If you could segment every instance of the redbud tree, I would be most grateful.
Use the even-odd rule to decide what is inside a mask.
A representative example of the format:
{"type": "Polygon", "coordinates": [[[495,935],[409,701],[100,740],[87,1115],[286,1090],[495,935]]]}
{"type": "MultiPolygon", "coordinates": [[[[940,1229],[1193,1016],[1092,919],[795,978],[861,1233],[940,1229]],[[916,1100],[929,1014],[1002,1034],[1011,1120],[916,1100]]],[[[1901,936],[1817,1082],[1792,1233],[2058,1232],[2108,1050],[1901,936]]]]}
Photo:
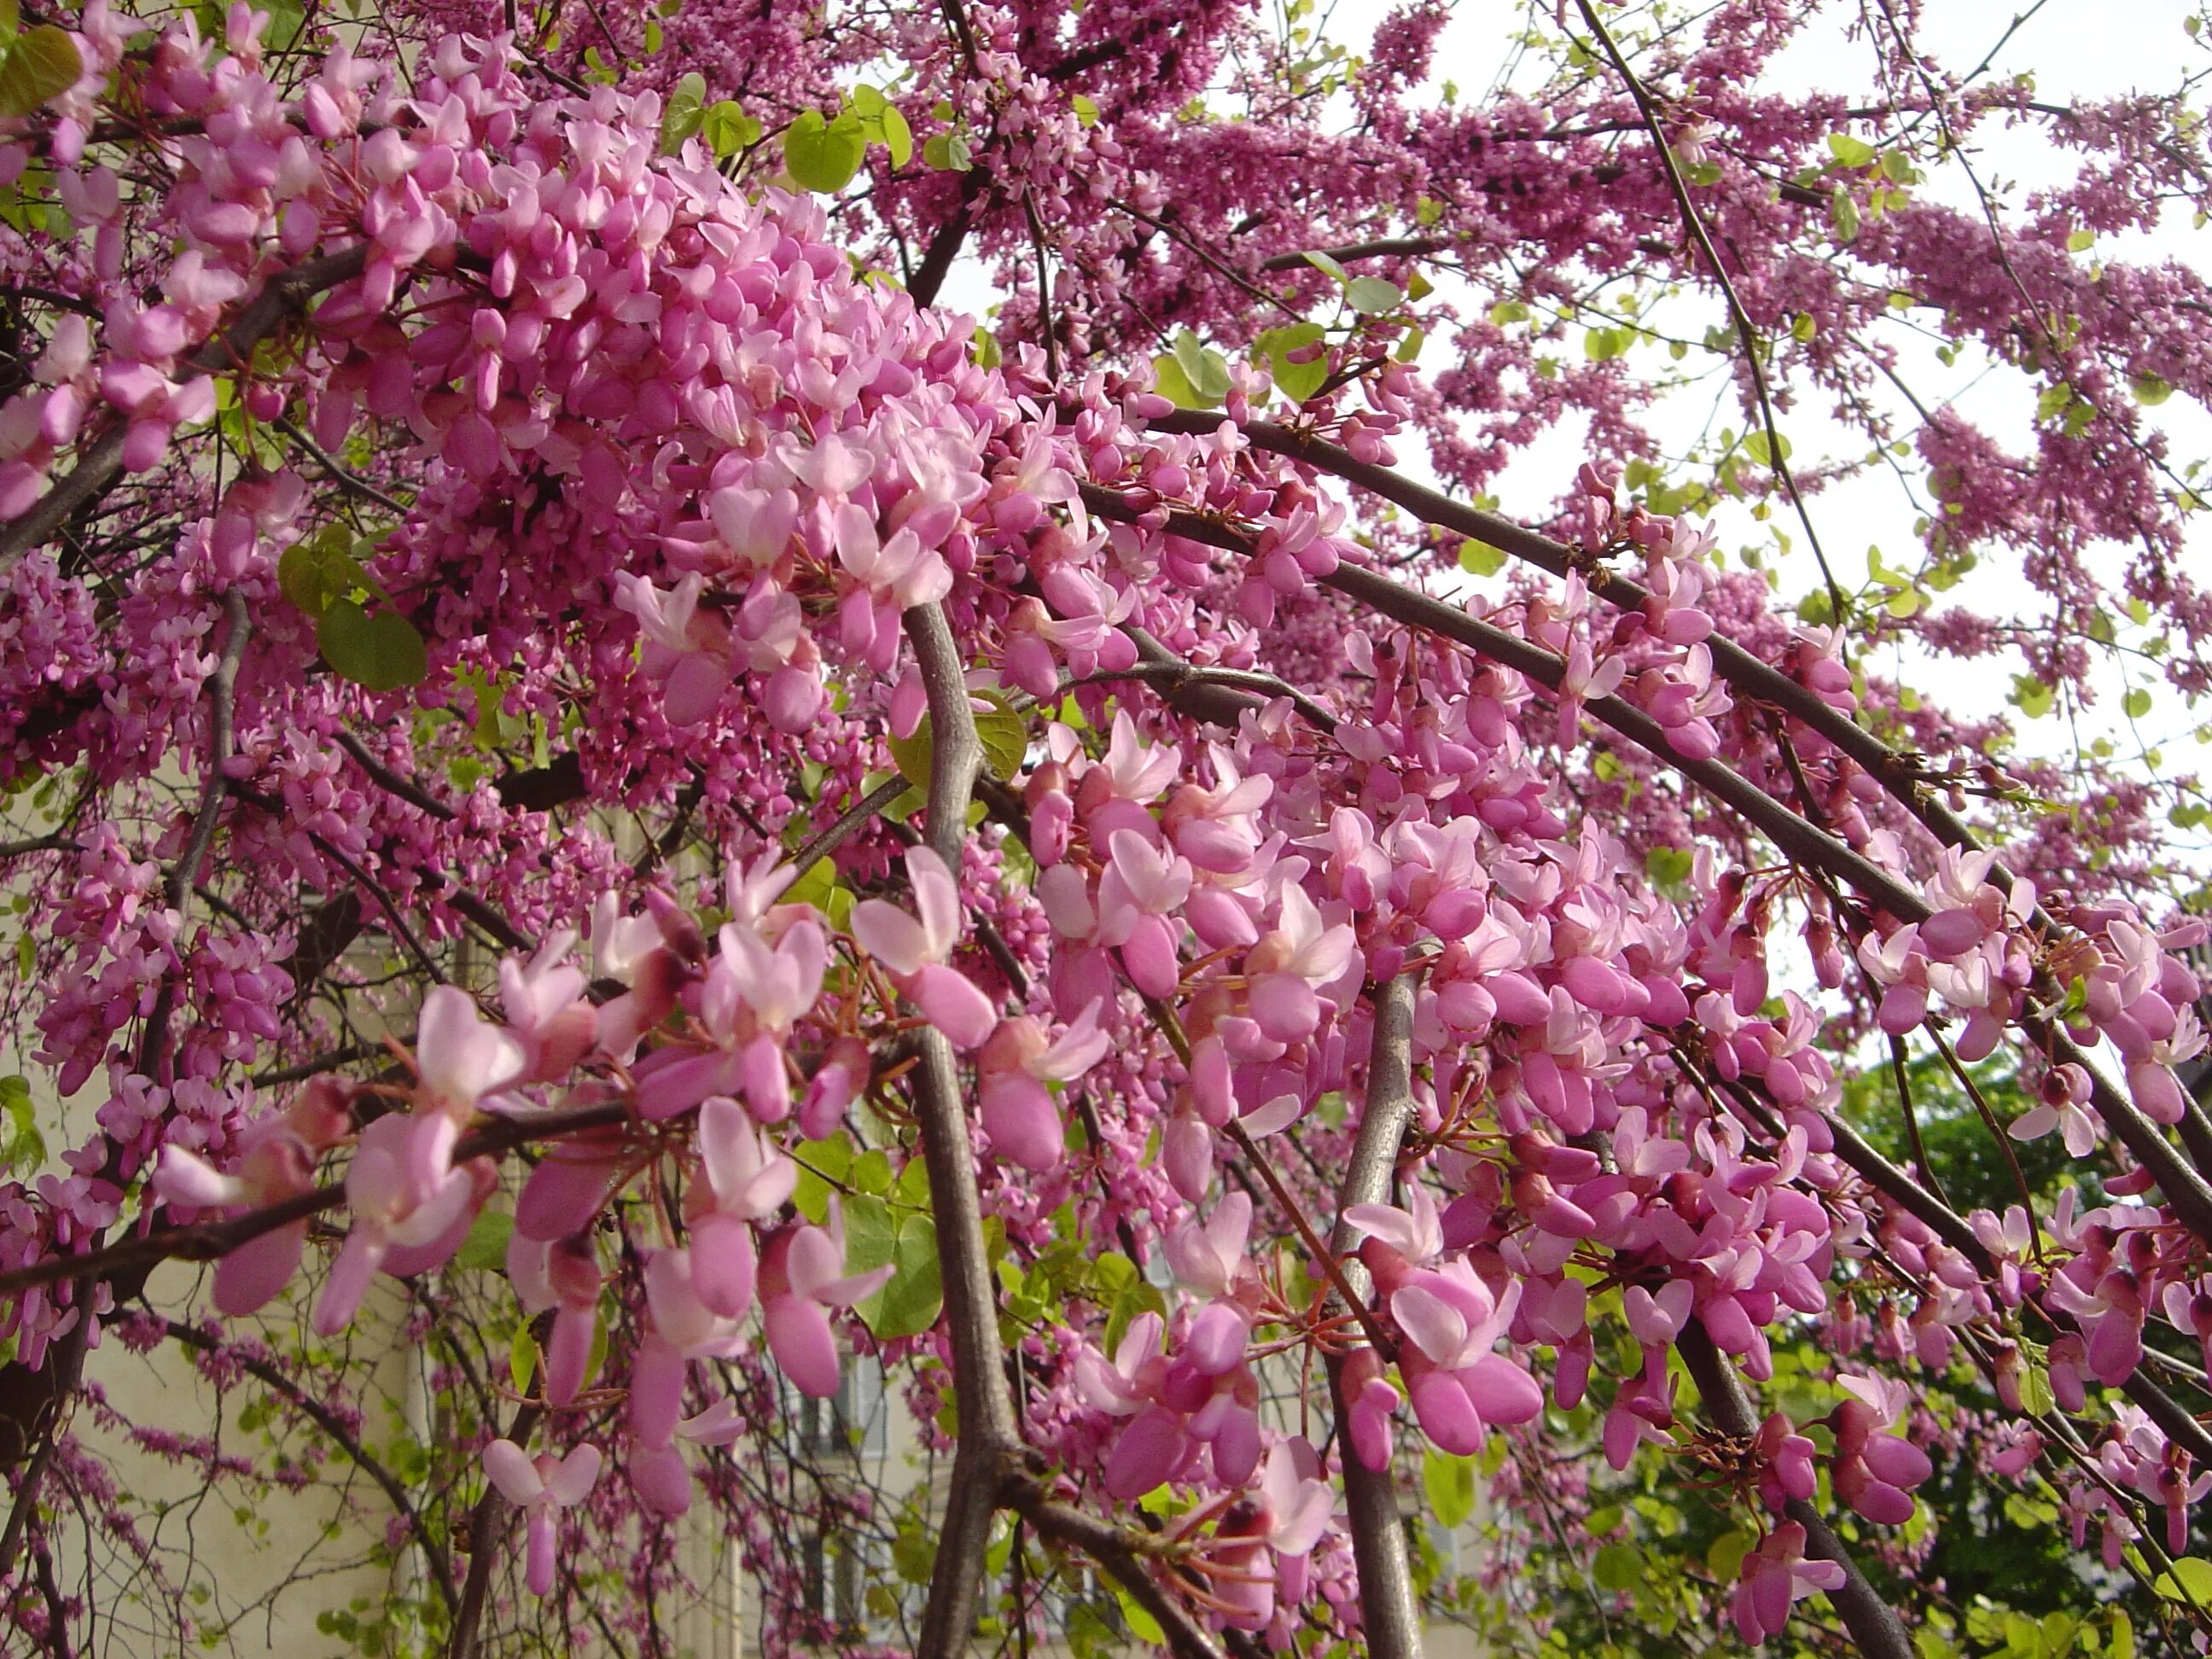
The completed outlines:
{"type": "Polygon", "coordinates": [[[22,1651],[111,1643],[118,1574],[166,1650],[228,1635],[100,1449],[121,1442],[250,1493],[337,1466],[412,1588],[336,1625],[371,1652],[666,1651],[687,1510],[739,1540],[771,1648],[1158,1644],[1182,1656],[1419,1652],[1425,1622],[1475,1618],[1501,1646],[1744,1643],[1897,1658],[2014,1642],[1927,1563],[1999,1510],[2058,1582],[2019,1588],[2082,1651],[2203,1647],[2212,1611],[2191,1507],[2212,1480],[2212,1122],[2185,1083],[2201,1044],[2186,841],[2207,815],[2191,778],[2034,734],[2045,713],[2179,711],[2212,686],[2212,605],[2184,554],[2195,471],[2152,408],[2212,401],[2203,279],[2135,248],[2211,208],[2193,30],[2144,50],[2173,91],[2056,103],[1999,64],[1946,62],[1910,2],[1533,6],[1489,90],[1446,84],[1441,0],[1326,33],[1310,4],[490,1],[0,7],[0,728],[17,1053],[0,1194],[0,1598],[22,1651]],[[791,1435],[793,1403],[833,1397],[854,1355],[876,1361],[950,1474],[922,1500],[823,1479],[791,1435]],[[114,1412],[100,1353],[161,1347],[256,1402],[260,1439],[114,1412]],[[864,1628],[810,1598],[795,1538],[842,1528],[890,1546],[864,1628]],[[369,1404],[377,1321],[427,1364],[441,1431],[403,1449],[369,1404]],[[1861,480],[1893,475],[1918,508],[1914,545],[1855,577],[1861,480]],[[1917,386],[1930,355],[2017,391],[2002,430],[1917,386]],[[1562,453],[1534,523],[1494,511],[1506,468],[1562,453]],[[1976,158],[2002,137],[2050,159],[2053,181],[2019,190],[1976,158]],[[1497,1516],[1472,1558],[1441,1551],[1480,1486],[1497,1516]],[[2008,713],[1939,694],[1980,677],[2013,684],[2008,713]],[[1718,411],[1686,447],[1680,399],[1718,411]]]}

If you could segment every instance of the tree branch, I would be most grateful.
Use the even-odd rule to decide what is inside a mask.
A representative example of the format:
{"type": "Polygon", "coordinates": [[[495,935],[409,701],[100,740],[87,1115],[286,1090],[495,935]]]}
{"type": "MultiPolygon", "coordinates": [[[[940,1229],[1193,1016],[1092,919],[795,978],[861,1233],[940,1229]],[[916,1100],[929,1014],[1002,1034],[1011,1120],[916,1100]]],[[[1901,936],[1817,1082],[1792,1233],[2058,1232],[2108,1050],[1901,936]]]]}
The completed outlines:
{"type": "MultiPolygon", "coordinates": [[[[362,275],[370,247],[365,243],[301,264],[270,279],[255,298],[246,304],[228,329],[208,342],[186,362],[191,374],[217,374],[246,365],[258,344],[308,297],[362,275]]],[[[94,499],[120,471],[128,422],[118,418],[81,458],[76,465],[22,516],[0,528],[0,572],[8,569],[24,555],[52,537],[78,508],[94,499]]]]}
{"type": "Polygon", "coordinates": [[[1132,1532],[1071,1506],[1048,1500],[1033,1481],[1010,1482],[1007,1501],[1042,1534],[1081,1549],[1120,1584],[1161,1626],[1171,1650],[1184,1659],[1220,1659],[1220,1650],[1186,1605],[1164,1589],[1144,1566],[1139,1553],[1151,1540],[1148,1534],[1132,1532]]]}
{"type": "MultiPolygon", "coordinates": [[[[1657,721],[1617,696],[1587,700],[1588,714],[1732,809],[1788,856],[1844,884],[1900,921],[1919,921],[1933,913],[1923,897],[1718,761],[1693,759],[1676,753],[1657,721]]],[[[2054,1060],[2080,1064],[2092,1081],[2094,1103],[2101,1117],[2154,1179],[2179,1218],[2205,1240],[2212,1243],[2212,1186],[2186,1163],[2158,1128],[2059,1027],[2032,1012],[2021,1017],[2021,1026],[2054,1060]]],[[[1343,563],[1321,581],[1386,617],[1459,644],[1556,692],[1565,681],[1565,665],[1559,658],[1447,602],[1398,584],[1364,567],[1343,563]]],[[[1249,556],[1252,540],[1235,529],[1180,510],[1169,512],[1164,528],[1170,533],[1249,556]]],[[[1132,522],[1141,516],[1134,503],[1110,490],[1085,486],[1083,500],[1103,515],[1132,522]]]]}
{"type": "Polygon", "coordinates": [[[434,1578],[449,1613],[456,1608],[458,1601],[450,1559],[442,1544],[426,1524],[397,1477],[368,1450],[339,1415],[310,1395],[267,1361],[245,1355],[198,1328],[176,1320],[167,1320],[164,1326],[169,1338],[209,1354],[218,1354],[285,1398],[292,1406],[313,1420],[363,1472],[382,1489],[398,1513],[405,1520],[428,1561],[434,1578]]]}
{"type": "MultiPolygon", "coordinates": [[[[1844,1586],[1828,1594],[1865,1659],[1916,1659],[1914,1648],[1898,1615],[1875,1591],[1842,1542],[1819,1512],[1804,1500],[1793,1498],[1787,1504],[1787,1515],[1806,1529],[1808,1555],[1836,1563],[1846,1575],[1844,1586]]],[[[1717,1349],[1699,1321],[1694,1316],[1686,1323],[1675,1344],[1698,1390],[1707,1413],[1723,1433],[1747,1440],[1759,1431],[1759,1419],[1730,1362],[1717,1349]]]]}
{"type": "MultiPolygon", "coordinates": [[[[1401,972],[1376,992],[1364,1114],[1340,1193],[1340,1216],[1331,1245],[1353,1292],[1364,1297],[1372,1290],[1367,1267],[1352,1255],[1358,1235],[1340,1212],[1354,1205],[1388,1203],[1397,1155],[1411,1112],[1411,1048],[1417,975],[1401,972]]],[[[1343,1478],[1359,1588],[1363,1628],[1370,1659],[1422,1659],[1420,1620],[1392,1469],[1368,1470],[1346,1436],[1341,1435],[1343,1478]]],[[[1332,1354],[1326,1362],[1336,1420],[1344,1425],[1352,1405],[1343,1386],[1347,1354],[1332,1354]]]]}
{"type": "MultiPolygon", "coordinates": [[[[159,1228],[110,1247],[70,1255],[52,1256],[0,1273],[0,1297],[64,1280],[105,1280],[169,1261],[210,1261],[268,1232],[338,1206],[346,1197],[343,1183],[337,1182],[222,1221],[159,1228]]],[[[459,1139],[453,1157],[457,1164],[476,1156],[501,1154],[524,1145],[556,1139],[624,1122],[629,1117],[629,1105],[618,1102],[533,1116],[495,1119],[459,1139]]]]}
{"type": "MultiPolygon", "coordinates": [[[[971,1141],[953,1051],[942,1032],[929,1027],[921,1034],[913,1097],[930,1188],[953,1358],[957,1431],[951,1486],[915,1659],[957,1659],[970,1644],[981,1577],[1002,1485],[1021,1451],[1018,1425],[1004,1369],[971,1141]]],[[[940,606],[932,604],[908,610],[903,621],[927,692],[933,735],[927,842],[957,876],[969,802],[982,757],[964,679],[964,665],[940,606]]]]}

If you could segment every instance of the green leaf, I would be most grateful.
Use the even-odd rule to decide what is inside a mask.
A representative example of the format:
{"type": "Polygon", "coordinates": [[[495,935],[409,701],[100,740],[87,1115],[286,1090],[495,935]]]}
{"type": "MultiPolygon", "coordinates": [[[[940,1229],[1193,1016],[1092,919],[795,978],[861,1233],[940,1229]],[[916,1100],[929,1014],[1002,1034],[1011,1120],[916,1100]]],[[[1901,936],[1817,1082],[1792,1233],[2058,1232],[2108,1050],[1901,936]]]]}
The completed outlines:
{"type": "Polygon", "coordinates": [[[1632,1545],[1615,1542],[1601,1547],[1592,1563],[1592,1577],[1600,1588],[1617,1592],[1628,1590],[1634,1587],[1645,1572],[1642,1552],[1632,1545]]]}
{"type": "Polygon", "coordinates": [[[509,1375],[516,1393],[526,1395],[538,1364],[539,1353],[538,1344],[527,1323],[517,1327],[509,1346],[509,1375]]]}
{"type": "Polygon", "coordinates": [[[1325,353],[1316,355],[1311,362],[1298,362],[1289,361],[1291,353],[1313,345],[1323,338],[1325,331],[1320,323],[1307,321],[1263,331],[1255,340],[1255,356],[1266,362],[1275,385],[1291,403],[1302,404],[1316,393],[1326,381],[1329,368],[1325,353]]]}
{"type": "Polygon", "coordinates": [[[0,115],[14,118],[27,116],[74,85],[83,74],[82,59],[68,33],[53,24],[42,24],[17,37],[0,63],[0,115]]]}
{"type": "MultiPolygon", "coordinates": [[[[879,1197],[891,1192],[895,1175],[888,1154],[880,1148],[868,1148],[855,1159],[848,1176],[849,1183],[861,1194],[879,1197]]],[[[878,1260],[889,1260],[887,1254],[878,1260]]]]}
{"type": "Polygon", "coordinates": [[[359,589],[367,591],[367,577],[349,552],[350,538],[343,531],[331,526],[286,550],[279,557],[277,573],[280,592],[294,605],[309,617],[320,617],[331,602],[359,589]]]}
{"type": "Polygon", "coordinates": [[[453,1259],[455,1265],[465,1268],[491,1271],[502,1271],[514,1225],[512,1216],[506,1212],[487,1209],[477,1215],[453,1259]]]}
{"type": "Polygon", "coordinates": [[[1164,1320],[1167,1310],[1164,1297],[1158,1288],[1139,1278],[1123,1285],[1114,1297],[1106,1330],[1106,1352],[1115,1352],[1132,1322],[1147,1311],[1160,1315],[1164,1320]]]}
{"type": "Polygon", "coordinates": [[[2153,1586],[2158,1595],[2172,1601],[2192,1601],[2201,1606],[2212,1606],[2212,1561],[2190,1555],[2173,1559],[2171,1571],[2160,1575],[2153,1586]]]}
{"type": "Polygon", "coordinates": [[[934,133],[923,143],[922,154],[925,163],[934,169],[943,171],[967,172],[973,167],[972,152],[967,140],[957,131],[946,131],[934,133]]]}
{"type": "Polygon", "coordinates": [[[1610,361],[1626,355],[1636,337],[1633,331],[1626,328],[1607,327],[1589,330],[1584,336],[1585,357],[1593,362],[1610,361]]]}
{"type": "Polygon", "coordinates": [[[705,121],[708,85],[704,75],[696,70],[683,75],[670,91],[663,119],[659,145],[659,153],[667,156],[678,153],[687,141],[700,131],[705,121]]]}
{"type": "Polygon", "coordinates": [[[1877,152],[1875,146],[1850,134],[1831,134],[1826,140],[1827,147],[1836,160],[1845,167],[1856,169],[1866,167],[1875,161],[1877,152]]]}
{"type": "Polygon", "coordinates": [[[1028,753],[1029,738],[1026,720],[1013,712],[1002,697],[988,691],[979,695],[994,706],[988,711],[976,711],[973,717],[987,765],[993,775],[1002,781],[1010,781],[1018,775],[1028,753]]]}
{"type": "Polygon", "coordinates": [[[1341,285],[1348,286],[1352,279],[1348,271],[1341,263],[1328,253],[1316,250],[1304,252],[1301,257],[1312,265],[1330,276],[1341,285]]]}
{"type": "Polygon", "coordinates": [[[1473,1516],[1476,1488],[1474,1464],[1471,1458],[1450,1455],[1431,1446],[1424,1451],[1422,1480],[1424,1490],[1437,1524],[1448,1529],[1456,1528],[1473,1516]]]}
{"type": "Polygon", "coordinates": [[[842,1203],[846,1239],[845,1271],[849,1275],[865,1273],[894,1261],[897,1235],[889,1205],[881,1197],[862,1194],[848,1195],[842,1203]]]}
{"type": "Polygon", "coordinates": [[[2124,710],[2130,719],[2140,719],[2148,714],[2152,706],[2152,694],[2146,689],[2138,687],[2128,690],[2124,699],[2124,710]]]}
{"type": "Polygon", "coordinates": [[[1395,309],[1404,301],[1404,294],[1395,284],[1379,277],[1362,276],[1352,280],[1346,287],[1346,299],[1356,311],[1367,314],[1381,313],[1395,309]]]}
{"type": "Polygon", "coordinates": [[[0,1078],[0,1110],[5,1110],[9,1128],[4,1140],[0,1140],[0,1171],[18,1171],[27,1175],[40,1169],[46,1158],[46,1148],[36,1125],[35,1111],[28,1081],[20,1074],[0,1078]]]}
{"type": "Polygon", "coordinates": [[[349,598],[332,600],[322,613],[317,635],[324,659],[334,672],[373,691],[390,691],[420,683],[428,673],[427,650],[421,635],[408,619],[386,608],[370,615],[349,598]]]}
{"type": "Polygon", "coordinates": [[[784,903],[805,904],[827,914],[836,884],[836,866],[830,859],[823,856],[798,877],[785,891],[781,902],[784,903]]]}
{"type": "Polygon", "coordinates": [[[892,1566],[902,1579],[914,1584],[927,1584],[933,1576],[935,1555],[935,1540],[924,1527],[902,1527],[894,1540],[891,1551],[892,1566]]]}
{"type": "Polygon", "coordinates": [[[719,100],[704,112],[700,134],[718,160],[725,160],[758,142],[763,131],[760,123],[745,113],[740,104],[732,100],[719,100]]]}
{"type": "Polygon", "coordinates": [[[2094,246],[2096,240],[2096,234],[2093,229],[2082,228],[2071,233],[2067,239],[2066,245],[2068,251],[2075,252],[2083,252],[2094,246]]]}
{"type": "Polygon", "coordinates": [[[2156,406],[2168,400],[2173,390],[2171,385],[2155,375],[2140,374],[2131,378],[2130,386],[2134,398],[2143,406],[2156,406]]]}
{"type": "Polygon", "coordinates": [[[933,739],[930,717],[925,714],[912,735],[905,738],[888,738],[887,744],[899,774],[917,790],[927,792],[933,752],[933,739]]]}
{"type": "Polygon", "coordinates": [[[884,140],[892,167],[896,169],[906,167],[913,159],[915,146],[911,127],[902,112],[895,106],[887,104],[882,113],[884,140]]]}
{"type": "Polygon", "coordinates": [[[2015,675],[2010,699],[2028,719],[2039,719],[2050,714],[2055,703],[2055,688],[2029,676],[2015,675]]]}
{"type": "Polygon", "coordinates": [[[1838,242],[1847,245],[1854,240],[1861,227],[1861,218],[1856,204],[1847,191],[1838,188],[1831,198],[1831,214],[1832,226],[1838,242]]]}
{"type": "Polygon", "coordinates": [[[935,1224],[927,1215],[912,1214],[900,1225],[891,1259],[895,1270],[890,1281],[857,1309],[872,1332],[884,1340],[919,1334],[934,1324],[943,1303],[935,1224]]]}
{"type": "Polygon", "coordinates": [[[1480,577],[1494,576],[1505,567],[1508,556],[1500,550],[1470,538],[1462,542],[1456,558],[1462,568],[1470,574],[1480,577]]]}
{"type": "Polygon", "coordinates": [[[21,22],[18,0],[0,0],[0,44],[12,43],[20,32],[21,22]]]}
{"type": "Polygon", "coordinates": [[[1115,1592],[1129,1632],[1139,1643],[1155,1647],[1165,1645],[1167,1641],[1165,1632],[1152,1616],[1126,1591],[1117,1586],[1115,1592]]]}
{"type": "Polygon", "coordinates": [[[1733,1584],[1739,1577],[1741,1563],[1756,1540],[1750,1534],[1740,1530],[1731,1530],[1716,1538],[1706,1552],[1707,1565],[1716,1581],[1723,1585],[1733,1584]]]}
{"type": "MultiPolygon", "coordinates": [[[[1761,466],[1772,466],[1775,451],[1770,443],[1767,433],[1761,429],[1747,433],[1743,441],[1743,448],[1761,466]]],[[[1779,440],[1779,453],[1782,459],[1787,462],[1792,452],[1792,447],[1786,435],[1777,434],[1779,440]]]]}
{"type": "Polygon", "coordinates": [[[1172,344],[1172,357],[1183,372],[1188,384],[1208,406],[1218,404],[1228,396],[1231,383],[1226,360],[1219,353],[1204,346],[1192,331],[1185,329],[1178,332],[1172,344]]]}
{"type": "Polygon", "coordinates": [[[1161,356],[1153,359],[1156,391],[1178,408],[1194,410],[1218,406],[1218,401],[1203,398],[1181,366],[1172,356],[1161,356]]]}
{"type": "Polygon", "coordinates": [[[865,155],[865,140],[858,118],[850,112],[842,112],[833,120],[826,120],[819,111],[806,111],[793,120],[785,131],[783,140],[785,166],[793,180],[807,190],[828,193],[842,189],[858,172],[865,155]]]}
{"type": "Polygon", "coordinates": [[[1076,94],[1071,97],[1071,107],[1078,117],[1079,125],[1085,128],[1095,126],[1099,119],[1099,110],[1095,102],[1083,94],[1076,94]]]}
{"type": "Polygon", "coordinates": [[[879,118],[889,105],[882,91],[872,85],[863,84],[854,88],[850,96],[850,106],[863,119],[879,118]]]}

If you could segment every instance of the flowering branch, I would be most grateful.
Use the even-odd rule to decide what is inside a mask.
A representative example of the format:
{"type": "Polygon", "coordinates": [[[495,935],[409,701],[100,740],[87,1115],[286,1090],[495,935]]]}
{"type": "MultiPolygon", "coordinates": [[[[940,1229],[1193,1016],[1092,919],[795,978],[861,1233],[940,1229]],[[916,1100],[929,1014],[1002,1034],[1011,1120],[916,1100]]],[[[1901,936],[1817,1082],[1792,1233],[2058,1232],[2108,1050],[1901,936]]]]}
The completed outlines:
{"type": "MultiPolygon", "coordinates": [[[[965,1650],[975,1623],[976,1599],[1003,1481],[1015,1468],[1021,1442],[1014,1407],[1000,1359],[996,1299],[993,1290],[970,1136],[951,1047],[934,1024],[921,1032],[913,1096],[928,1176],[953,1359],[957,1425],[952,1481],[916,1651],[917,1659],[950,1659],[965,1650]]],[[[927,793],[927,843],[950,871],[958,871],[970,791],[983,759],[959,655],[941,609],[933,603],[908,611],[904,623],[927,693],[933,741],[927,793]]]]}
{"type": "MultiPolygon", "coordinates": [[[[1363,1301],[1372,1287],[1368,1269],[1351,1257],[1360,1234],[1341,1214],[1357,1205],[1388,1205],[1400,1145],[1413,1111],[1411,1058],[1417,975],[1406,972],[1385,982],[1376,993],[1363,1115],[1340,1194],[1340,1218],[1330,1243],[1333,1255],[1344,1258],[1342,1270],[1352,1294],[1363,1301]]],[[[1414,1591],[1393,1469],[1370,1469],[1346,1437],[1341,1462],[1369,1652],[1376,1659],[1420,1659],[1423,1651],[1418,1600],[1414,1591]]],[[[1351,1355],[1331,1353],[1326,1364],[1338,1422],[1349,1423],[1354,1402],[1346,1383],[1351,1355]]]]}

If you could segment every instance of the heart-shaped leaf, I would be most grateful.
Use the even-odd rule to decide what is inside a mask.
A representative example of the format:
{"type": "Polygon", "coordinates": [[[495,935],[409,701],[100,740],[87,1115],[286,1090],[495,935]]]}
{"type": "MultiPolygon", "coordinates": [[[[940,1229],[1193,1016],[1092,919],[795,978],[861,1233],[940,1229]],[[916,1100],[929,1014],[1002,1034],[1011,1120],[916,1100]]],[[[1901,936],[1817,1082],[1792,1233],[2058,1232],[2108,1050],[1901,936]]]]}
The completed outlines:
{"type": "Polygon", "coordinates": [[[834,120],[826,120],[818,111],[806,111],[795,118],[786,130],[783,144],[786,167],[793,180],[810,191],[833,192],[842,188],[856,173],[865,155],[865,139],[858,117],[849,111],[841,112],[834,120]]]}
{"type": "Polygon", "coordinates": [[[381,609],[371,615],[349,598],[332,600],[322,614],[317,635],[323,657],[333,672],[374,691],[390,691],[420,683],[428,672],[426,645],[413,624],[394,611],[381,609]]]}

